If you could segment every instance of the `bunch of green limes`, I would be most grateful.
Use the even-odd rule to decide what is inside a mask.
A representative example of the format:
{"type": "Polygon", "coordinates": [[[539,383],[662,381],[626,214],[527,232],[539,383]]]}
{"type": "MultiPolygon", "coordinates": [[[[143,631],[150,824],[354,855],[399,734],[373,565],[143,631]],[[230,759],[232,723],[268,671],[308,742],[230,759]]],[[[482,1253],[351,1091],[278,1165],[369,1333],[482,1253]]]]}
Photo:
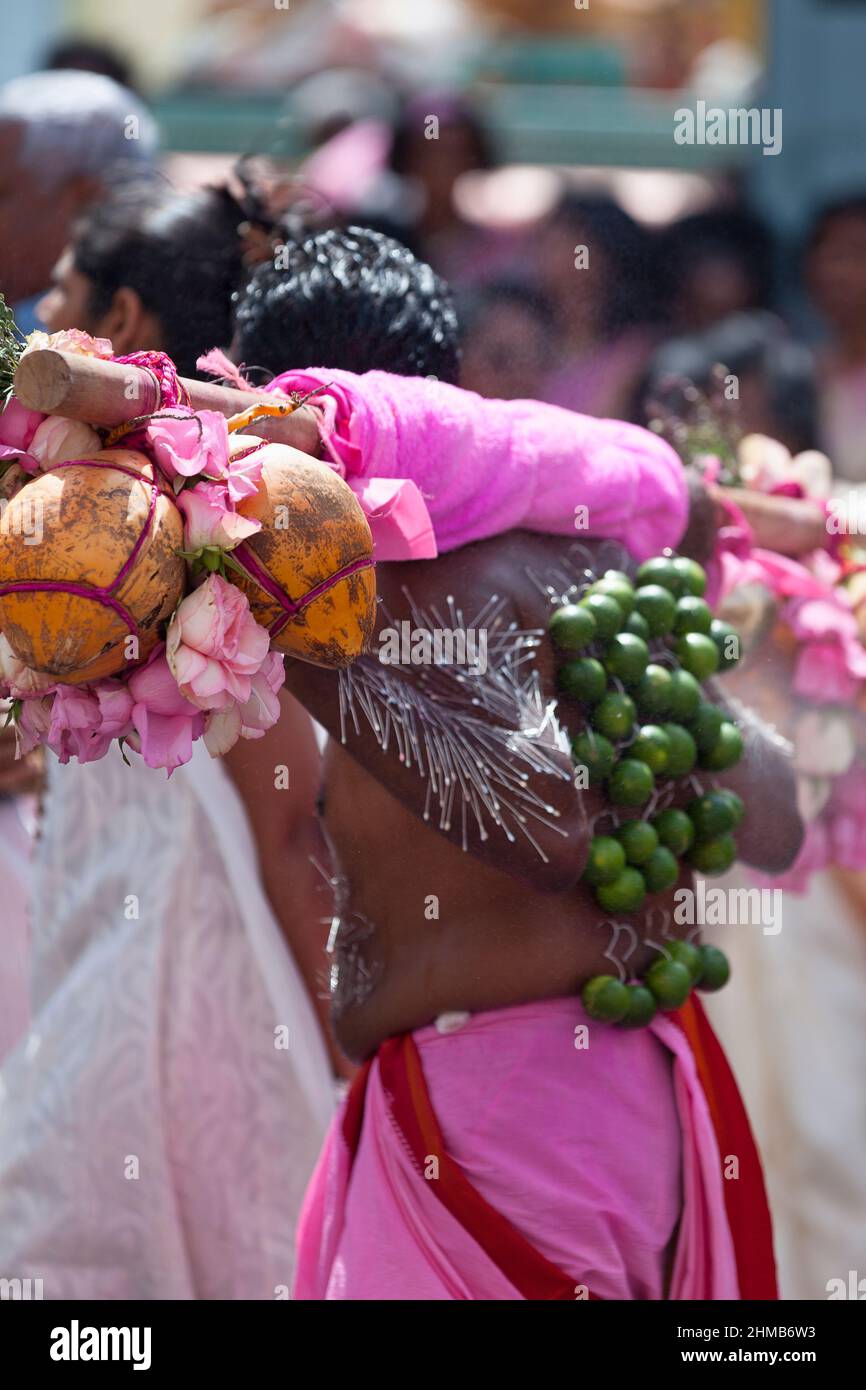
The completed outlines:
{"type": "MultiPolygon", "coordinates": [[[[740,731],[723,709],[704,697],[701,683],[738,660],[738,636],[729,625],[715,618],[704,597],[707,580],[703,568],[691,559],[670,555],[650,559],[639,568],[633,582],[623,571],[609,570],[575,602],[559,608],[550,618],[549,633],[561,659],[558,675],[560,694],[584,708],[586,728],[571,740],[576,763],[587,768],[590,785],[604,785],[611,806],[638,813],[650,802],[659,782],[689,776],[697,767],[713,774],[734,766],[743,752],[740,731]]],[[[584,875],[601,907],[611,915],[638,912],[647,895],[670,890],[680,877],[680,858],[703,875],[724,872],[737,858],[733,834],[745,811],[739,796],[728,790],[712,790],[693,799],[685,809],[671,808],[625,821],[615,832],[593,838],[584,875]]],[[[716,950],[677,943],[690,961],[659,959],[646,976],[658,985],[660,1007],[678,1007],[698,978],[705,989],[721,986],[719,961],[699,967],[699,954],[716,950]],[[662,1003],[679,995],[688,971],[688,987],[679,1003],[662,1003]]],[[[590,996],[597,1007],[624,1007],[617,979],[600,975],[590,996]]]]}

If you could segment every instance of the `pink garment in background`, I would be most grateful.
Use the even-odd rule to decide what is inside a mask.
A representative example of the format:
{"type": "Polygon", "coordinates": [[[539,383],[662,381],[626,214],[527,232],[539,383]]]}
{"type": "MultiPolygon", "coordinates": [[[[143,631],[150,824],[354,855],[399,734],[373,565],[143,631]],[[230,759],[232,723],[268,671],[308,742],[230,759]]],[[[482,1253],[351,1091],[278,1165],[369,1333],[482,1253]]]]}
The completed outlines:
{"type": "MultiPolygon", "coordinates": [[[[341,371],[313,368],[281,374],[267,389],[308,392],[323,384],[330,389],[316,400],[324,407],[323,435],[331,460],[358,493],[368,479],[408,480],[418,487],[427,505],[440,552],[514,529],[621,541],[638,561],[677,544],[687,524],[688,500],[683,464],[669,445],[648,430],[616,420],[599,420],[535,401],[493,401],[436,380],[371,372],[360,376],[341,371]]],[[[377,559],[397,558],[377,547],[377,559]]]]}
{"type": "Polygon", "coordinates": [[[37,804],[35,796],[1,798],[0,801],[0,929],[0,1061],[13,1049],[26,1031],[29,1020],[29,906],[32,850],[37,804]]]}
{"type": "MultiPolygon", "coordinates": [[[[725,1214],[720,1157],[707,1105],[686,1036],[672,1021],[659,1017],[648,1030],[625,1032],[590,1024],[578,998],[565,998],[477,1014],[452,1033],[428,1026],[413,1035],[445,1147],[474,1187],[537,1251],[601,1299],[737,1299],[739,1295],[732,1242],[725,1214]],[[576,1028],[589,1024],[591,1046],[576,1047],[576,1028]]],[[[337,1116],[301,1210],[294,1297],[304,1299],[518,1299],[518,1290],[441,1202],[413,1164],[394,1122],[375,1060],[368,1083],[361,1138],[353,1167],[337,1116]]]]}

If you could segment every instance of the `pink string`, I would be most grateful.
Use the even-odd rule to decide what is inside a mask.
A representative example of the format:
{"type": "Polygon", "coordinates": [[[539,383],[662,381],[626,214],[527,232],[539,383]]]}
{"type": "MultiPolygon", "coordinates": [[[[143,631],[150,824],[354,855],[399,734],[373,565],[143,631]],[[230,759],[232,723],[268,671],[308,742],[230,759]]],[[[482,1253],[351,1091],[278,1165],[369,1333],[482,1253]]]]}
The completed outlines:
{"type": "Polygon", "coordinates": [[[375,567],[375,561],[370,557],[363,557],[349,563],[309,590],[297,600],[290,599],[280,585],[258,562],[246,543],[242,542],[232,553],[253,580],[280,605],[284,612],[272,622],[268,630],[272,638],[279,634],[291,619],[295,617],[317,598],[327,592],[343,579],[364,569],[375,567]]]}
{"type": "Polygon", "coordinates": [[[182,386],[175,366],[170,357],[163,353],[151,351],[142,351],[114,357],[114,362],[141,367],[152,375],[156,382],[158,394],[157,410],[179,405],[190,405],[190,399],[186,388],[182,386]]]}
{"type": "Polygon", "coordinates": [[[109,608],[125,623],[128,635],[138,636],[138,626],[134,616],[115,598],[115,593],[130,572],[152,528],[158,496],[167,496],[176,505],[175,496],[159,486],[156,477],[149,479],[140,472],[122,463],[96,460],[66,460],[44,471],[51,472],[70,467],[88,467],[122,472],[150,487],[148,514],[130,553],[114,580],[109,585],[102,587],[71,581],[47,581],[32,580],[12,581],[0,585],[0,596],[17,592],[63,592],[79,597],[93,599],[101,605],[109,608]]]}

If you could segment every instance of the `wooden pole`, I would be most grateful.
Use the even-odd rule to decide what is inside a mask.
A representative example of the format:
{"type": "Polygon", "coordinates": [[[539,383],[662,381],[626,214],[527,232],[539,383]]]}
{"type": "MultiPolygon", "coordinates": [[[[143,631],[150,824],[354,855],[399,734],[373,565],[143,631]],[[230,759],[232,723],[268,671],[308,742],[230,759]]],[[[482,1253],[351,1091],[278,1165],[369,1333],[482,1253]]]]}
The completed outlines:
{"type": "Polygon", "coordinates": [[[757,546],[791,557],[805,554],[825,546],[827,537],[826,518],[823,509],[811,500],[764,494],[743,489],[714,488],[710,490],[720,499],[728,498],[740,508],[752,528],[757,546]]]}
{"type": "MultiPolygon", "coordinates": [[[[14,396],[24,408],[85,422],[100,428],[111,428],[158,409],[158,390],[154,376],[143,368],[50,349],[33,350],[23,355],[14,377],[14,396]]],[[[320,441],[314,413],[308,408],[302,407],[285,416],[259,418],[243,428],[245,432],[290,445],[310,455],[317,455],[320,441]]],[[[181,384],[187,391],[194,410],[208,409],[229,417],[263,402],[276,403],[280,397],[180,377],[181,384]]]]}

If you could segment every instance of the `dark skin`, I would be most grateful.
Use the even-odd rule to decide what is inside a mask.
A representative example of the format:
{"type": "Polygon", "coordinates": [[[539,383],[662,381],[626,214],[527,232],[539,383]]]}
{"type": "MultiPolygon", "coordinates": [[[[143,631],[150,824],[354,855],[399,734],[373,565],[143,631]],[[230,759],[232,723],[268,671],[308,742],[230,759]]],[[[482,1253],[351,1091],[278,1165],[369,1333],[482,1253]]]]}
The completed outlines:
{"type": "MultiPolygon", "coordinates": [[[[460,847],[460,817],[448,833],[422,822],[426,782],[390,751],[384,754],[362,718],[360,734],[350,730],[346,747],[341,746],[334,674],[297,662],[288,670],[287,687],[334,735],[325,758],[324,825],[340,880],[337,911],[342,923],[335,953],[348,975],[336,997],[331,1017],[340,1047],[356,1062],[372,1054],[387,1036],[422,1026],[447,1011],[476,1011],[576,993],[589,976],[614,969],[605,956],[611,932],[598,926],[602,914],[589,888],[581,884],[593,818],[605,805],[600,793],[576,788],[572,780],[539,774],[537,789],[556,809],[555,828],[535,827],[547,863],[526,839],[511,844],[494,825],[486,842],[473,837],[468,853],[460,847]],[[353,966],[339,938],[355,946],[372,989],[353,992],[353,966]],[[438,920],[429,916],[430,895],[438,897],[438,920]]],[[[525,574],[529,567],[539,576],[561,565],[573,543],[568,540],[514,532],[429,561],[379,566],[378,588],[391,619],[410,618],[403,586],[421,608],[444,607],[445,595],[454,595],[467,613],[476,612],[494,592],[507,600],[509,613],[522,628],[544,628],[552,608],[525,574]]],[[[736,837],[743,860],[776,873],[794,861],[803,831],[794,807],[794,784],[789,766],[773,747],[757,739],[739,766],[722,780],[742,796],[748,809],[736,837]]],[[[642,938],[660,933],[660,917],[628,917],[642,941],[628,963],[639,973],[658,955],[642,938]]],[[[554,654],[546,639],[536,654],[545,694],[554,697],[554,654]]],[[[654,896],[652,903],[673,913],[675,890],[654,896]]],[[[418,667],[399,667],[400,678],[416,679],[418,667]]],[[[692,876],[685,870],[677,887],[689,886],[692,876]]],[[[562,722],[574,722],[561,704],[562,722]]],[[[687,934],[690,928],[671,926],[673,933],[687,934]]],[[[685,788],[681,803],[695,793],[685,788]]]]}

